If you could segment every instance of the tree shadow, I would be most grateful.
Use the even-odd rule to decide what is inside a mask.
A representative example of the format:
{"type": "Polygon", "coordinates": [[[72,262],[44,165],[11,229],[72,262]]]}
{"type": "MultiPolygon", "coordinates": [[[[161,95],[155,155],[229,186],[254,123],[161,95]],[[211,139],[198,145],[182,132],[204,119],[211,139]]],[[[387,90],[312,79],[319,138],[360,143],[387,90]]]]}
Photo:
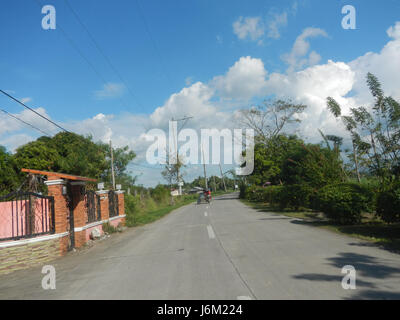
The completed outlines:
{"type": "Polygon", "coordinates": [[[394,253],[400,253],[400,224],[387,225],[379,224],[348,225],[339,225],[329,221],[321,220],[308,221],[304,220],[292,220],[291,223],[316,227],[330,227],[335,229],[341,233],[351,236],[356,236],[360,238],[365,237],[373,238],[375,242],[369,242],[365,241],[357,243],[357,242],[350,243],[350,245],[368,247],[378,247],[394,253]]]}
{"type": "MultiPolygon", "coordinates": [[[[365,289],[360,291],[354,292],[357,294],[351,299],[396,299],[400,298],[400,287],[398,293],[394,292],[378,290],[374,280],[379,280],[386,279],[389,277],[398,277],[400,274],[400,267],[393,267],[386,264],[384,260],[372,256],[348,252],[343,252],[338,255],[327,259],[329,264],[335,267],[340,271],[343,266],[348,265],[354,266],[356,273],[356,286],[365,289]],[[365,278],[362,281],[359,277],[365,278]]],[[[292,277],[295,279],[324,282],[328,281],[340,283],[342,281],[344,274],[332,275],[312,273],[307,274],[299,274],[292,277]]]]}

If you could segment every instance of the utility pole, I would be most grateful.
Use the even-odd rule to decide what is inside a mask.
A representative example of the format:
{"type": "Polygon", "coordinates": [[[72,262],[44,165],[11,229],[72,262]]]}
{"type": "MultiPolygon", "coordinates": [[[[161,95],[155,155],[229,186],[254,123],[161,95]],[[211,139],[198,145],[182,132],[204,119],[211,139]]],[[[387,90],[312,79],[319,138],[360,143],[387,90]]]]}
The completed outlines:
{"type": "MultiPolygon", "coordinates": [[[[176,152],[176,158],[177,164],[176,162],[177,168],[177,181],[179,189],[179,195],[182,195],[182,188],[180,176],[180,161],[178,152],[177,139],[178,132],[176,134],[176,139],[175,136],[175,130],[173,130],[173,136],[176,152]]],[[[186,121],[194,117],[183,117],[185,118],[175,120],[172,117],[171,121],[175,121],[177,122],[182,121],[186,121]]],[[[177,130],[178,131],[178,127],[177,130]]]]}
{"type": "Polygon", "coordinates": [[[205,185],[205,189],[208,189],[208,185],[206,171],[206,167],[205,163],[204,152],[203,147],[200,149],[202,149],[203,165],[204,173],[205,185]]]}
{"type": "Polygon", "coordinates": [[[112,178],[112,182],[113,190],[115,190],[115,182],[114,165],[114,160],[113,153],[112,142],[110,139],[110,146],[111,160],[111,164],[112,178]]]}
{"type": "Polygon", "coordinates": [[[215,194],[216,190],[217,192],[216,187],[215,175],[213,175],[214,191],[215,194]]]}
{"type": "Polygon", "coordinates": [[[225,183],[224,176],[222,172],[221,164],[219,162],[219,165],[221,177],[222,178],[225,192],[227,192],[226,184],[225,183]]]}

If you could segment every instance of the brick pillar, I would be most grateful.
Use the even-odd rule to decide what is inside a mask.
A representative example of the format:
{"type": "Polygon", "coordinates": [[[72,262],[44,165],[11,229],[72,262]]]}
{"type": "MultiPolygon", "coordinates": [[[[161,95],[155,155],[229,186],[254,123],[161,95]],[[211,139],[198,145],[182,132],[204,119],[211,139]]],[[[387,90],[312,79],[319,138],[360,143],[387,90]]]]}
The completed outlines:
{"type": "MultiPolygon", "coordinates": [[[[125,215],[125,211],[124,196],[124,191],[117,191],[118,198],[119,214],[120,216],[125,215]]],[[[124,225],[125,225],[125,217],[121,219],[121,224],[124,225]]]]}
{"type": "Polygon", "coordinates": [[[75,238],[75,247],[78,248],[82,246],[86,243],[86,230],[78,230],[86,225],[87,217],[84,195],[82,191],[84,190],[85,182],[79,181],[75,182],[71,182],[72,194],[73,200],[74,216],[75,238]]]}
{"type": "MultiPolygon", "coordinates": [[[[69,211],[66,195],[63,195],[63,187],[65,187],[66,183],[63,179],[58,179],[58,177],[48,177],[48,179],[45,183],[48,188],[48,195],[54,197],[54,207],[55,229],[56,234],[68,232],[69,228],[68,221],[69,211]]],[[[67,236],[60,239],[60,253],[61,255],[66,253],[68,248],[69,241],[69,237],[67,236]]]]}
{"type": "Polygon", "coordinates": [[[96,192],[100,197],[101,215],[101,220],[108,220],[109,218],[109,211],[108,194],[108,190],[101,190],[96,192]]]}

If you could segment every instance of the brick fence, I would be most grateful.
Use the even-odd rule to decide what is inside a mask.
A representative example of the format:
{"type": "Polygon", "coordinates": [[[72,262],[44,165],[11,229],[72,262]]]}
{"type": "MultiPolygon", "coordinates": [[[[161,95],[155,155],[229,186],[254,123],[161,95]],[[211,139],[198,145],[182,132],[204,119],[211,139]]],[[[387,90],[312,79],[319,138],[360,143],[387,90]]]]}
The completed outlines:
{"type": "Polygon", "coordinates": [[[0,242],[0,274],[6,274],[18,270],[45,263],[66,254],[71,247],[80,248],[89,240],[91,232],[96,229],[103,235],[102,225],[107,222],[114,227],[125,224],[124,191],[117,191],[119,215],[111,218],[109,216],[109,210],[108,191],[98,191],[97,193],[100,197],[100,208],[101,216],[99,221],[87,224],[87,214],[84,197],[84,188],[85,182],[81,181],[76,181],[68,183],[66,180],[49,176],[46,182],[48,189],[48,195],[54,197],[55,225],[55,229],[53,234],[26,239],[6,241],[0,242]],[[67,183],[68,184],[70,199],[72,195],[72,205],[68,206],[67,183]],[[71,230],[70,215],[71,210],[73,214],[73,231],[71,230]]]}

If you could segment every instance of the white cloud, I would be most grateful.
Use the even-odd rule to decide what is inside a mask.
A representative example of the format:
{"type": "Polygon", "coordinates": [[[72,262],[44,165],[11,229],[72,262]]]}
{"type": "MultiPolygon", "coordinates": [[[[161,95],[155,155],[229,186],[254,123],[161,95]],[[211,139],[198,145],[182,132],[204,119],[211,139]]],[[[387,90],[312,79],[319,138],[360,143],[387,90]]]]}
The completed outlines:
{"type": "Polygon", "coordinates": [[[276,39],[280,38],[280,28],[288,25],[288,16],[287,12],[282,12],[284,13],[277,13],[273,14],[271,18],[267,20],[267,30],[268,28],[267,36],[270,38],[276,39]]]}
{"type": "Polygon", "coordinates": [[[340,62],[334,62],[329,60],[327,64],[313,66],[301,71],[284,74],[275,73],[271,75],[267,82],[267,93],[275,95],[280,98],[291,98],[297,103],[302,103],[308,106],[302,117],[301,131],[305,136],[310,137],[318,142],[320,138],[317,133],[317,128],[324,128],[330,130],[338,131],[337,123],[333,117],[327,112],[326,103],[326,97],[331,96],[338,100],[344,107],[344,111],[348,110],[351,99],[344,98],[352,89],[355,79],[355,73],[346,63],[340,62]]]}
{"type": "Polygon", "coordinates": [[[394,39],[400,40],[400,21],[398,22],[396,22],[395,26],[391,26],[387,31],[388,36],[394,39]]]}
{"type": "Polygon", "coordinates": [[[284,61],[289,65],[288,72],[292,72],[308,66],[314,65],[320,61],[320,56],[314,51],[311,52],[307,58],[306,56],[310,48],[310,44],[309,39],[319,37],[328,37],[327,33],[323,30],[318,28],[306,28],[297,38],[292,48],[291,52],[282,56],[283,61],[284,61]]]}
{"type": "Polygon", "coordinates": [[[209,83],[216,88],[220,96],[226,99],[231,99],[248,100],[255,96],[261,95],[265,85],[265,78],[267,73],[264,67],[262,60],[248,56],[246,57],[241,57],[228,71],[225,75],[216,77],[209,83]]]}
{"type": "Polygon", "coordinates": [[[241,16],[240,18],[233,23],[233,28],[234,32],[238,37],[239,39],[243,40],[249,38],[254,41],[258,39],[264,35],[264,27],[263,22],[262,22],[260,17],[248,17],[244,18],[241,16]]]}
{"type": "Polygon", "coordinates": [[[123,84],[117,83],[113,83],[109,82],[109,83],[104,84],[102,89],[94,92],[94,96],[98,99],[101,100],[109,98],[113,98],[122,96],[125,90],[125,86],[123,84]]]}
{"type": "Polygon", "coordinates": [[[379,53],[369,52],[362,56],[350,62],[349,64],[356,73],[356,82],[353,89],[357,93],[360,103],[364,103],[370,100],[370,96],[365,81],[367,72],[370,72],[376,75],[381,81],[386,94],[392,96],[397,99],[400,99],[400,89],[399,85],[400,81],[400,22],[396,22],[395,26],[389,28],[387,32],[388,36],[392,38],[382,49],[379,53]]]}
{"type": "Polygon", "coordinates": [[[26,98],[21,98],[20,101],[25,104],[33,100],[32,99],[31,97],[24,97],[26,98]]]}

